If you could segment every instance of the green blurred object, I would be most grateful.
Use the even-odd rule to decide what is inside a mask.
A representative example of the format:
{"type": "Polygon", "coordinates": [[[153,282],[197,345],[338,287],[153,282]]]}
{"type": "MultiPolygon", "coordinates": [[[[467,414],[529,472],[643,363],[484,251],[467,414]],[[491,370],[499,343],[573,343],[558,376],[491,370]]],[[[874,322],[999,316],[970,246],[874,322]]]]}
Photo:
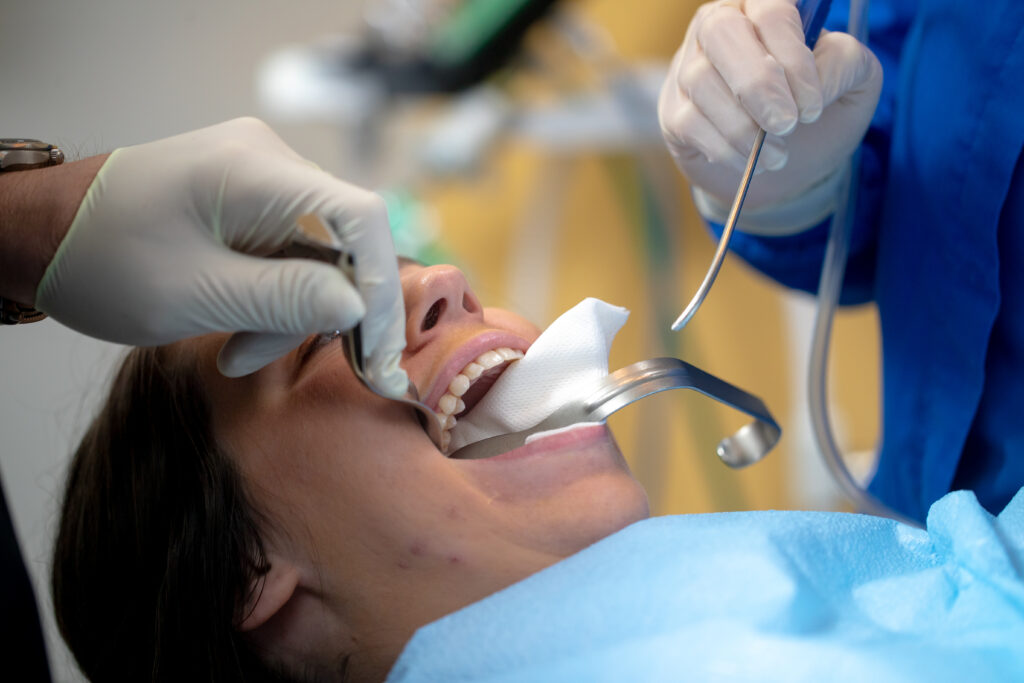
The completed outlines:
{"type": "Polygon", "coordinates": [[[430,42],[429,53],[436,64],[449,66],[469,61],[478,57],[490,43],[496,41],[507,28],[520,22],[537,4],[546,5],[551,3],[539,3],[534,0],[468,0],[459,6],[446,21],[438,27],[430,42]]]}
{"type": "Polygon", "coordinates": [[[400,255],[409,257],[428,265],[454,262],[453,255],[440,244],[436,215],[431,207],[418,199],[411,191],[403,189],[394,189],[379,192],[386,205],[396,252],[400,255]]]}

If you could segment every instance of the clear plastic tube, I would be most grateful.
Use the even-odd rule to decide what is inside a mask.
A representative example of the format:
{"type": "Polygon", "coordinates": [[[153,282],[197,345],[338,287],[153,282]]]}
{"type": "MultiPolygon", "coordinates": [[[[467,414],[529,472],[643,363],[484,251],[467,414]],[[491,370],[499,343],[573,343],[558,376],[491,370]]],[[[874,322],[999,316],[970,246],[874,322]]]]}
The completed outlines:
{"type": "MultiPolygon", "coordinates": [[[[828,412],[827,387],[828,354],[833,320],[838,303],[847,261],[851,229],[855,218],[857,198],[857,183],[860,155],[857,151],[844,170],[838,191],[837,202],[825,254],[818,294],[818,304],[815,318],[808,372],[808,394],[810,414],[814,436],[827,467],[843,492],[861,512],[892,518],[907,524],[920,527],[920,523],[904,516],[889,507],[858,485],[847,468],[835,440],[828,412]]],[[[868,0],[851,0],[848,32],[863,43],[867,43],[868,24],[867,20],[868,0]]]]}

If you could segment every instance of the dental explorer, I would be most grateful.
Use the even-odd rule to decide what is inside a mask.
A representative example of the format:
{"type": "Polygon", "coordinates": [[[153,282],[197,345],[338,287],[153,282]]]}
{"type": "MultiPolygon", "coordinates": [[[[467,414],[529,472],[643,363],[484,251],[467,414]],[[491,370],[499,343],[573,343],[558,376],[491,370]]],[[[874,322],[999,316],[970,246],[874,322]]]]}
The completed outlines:
{"type": "MultiPolygon", "coordinates": [[[[679,331],[687,324],[702,304],[715,280],[723,262],[753,176],[756,164],[766,136],[766,131],[760,127],[756,136],[720,239],[711,264],[696,293],[671,327],[671,331],[679,331]]],[[[805,43],[809,49],[813,50],[831,5],[831,0],[801,0],[797,5],[805,38],[805,43]]]]}

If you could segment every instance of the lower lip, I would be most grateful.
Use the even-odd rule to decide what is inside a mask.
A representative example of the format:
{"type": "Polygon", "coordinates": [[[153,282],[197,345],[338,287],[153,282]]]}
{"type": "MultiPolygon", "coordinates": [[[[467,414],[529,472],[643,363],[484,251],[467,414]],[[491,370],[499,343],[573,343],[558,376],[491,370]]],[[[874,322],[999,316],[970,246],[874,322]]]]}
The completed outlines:
{"type": "Polygon", "coordinates": [[[602,424],[587,423],[571,429],[560,430],[556,433],[534,438],[527,444],[510,451],[488,458],[483,459],[489,461],[502,461],[517,460],[540,454],[549,454],[554,451],[572,448],[583,448],[611,439],[610,433],[606,425],[602,424]]]}
{"type": "Polygon", "coordinates": [[[451,460],[495,499],[503,500],[547,497],[578,481],[597,475],[628,473],[628,468],[607,426],[603,424],[586,424],[579,427],[536,439],[527,445],[491,458],[471,460],[451,460]]]}

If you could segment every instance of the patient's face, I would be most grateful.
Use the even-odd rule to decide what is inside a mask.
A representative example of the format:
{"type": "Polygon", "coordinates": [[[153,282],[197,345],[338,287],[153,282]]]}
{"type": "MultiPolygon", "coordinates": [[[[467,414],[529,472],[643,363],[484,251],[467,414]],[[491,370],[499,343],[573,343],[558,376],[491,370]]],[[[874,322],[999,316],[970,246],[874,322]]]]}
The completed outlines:
{"type": "MultiPolygon", "coordinates": [[[[213,406],[215,434],[243,472],[258,508],[273,522],[272,542],[308,559],[303,571],[316,575],[324,593],[334,595],[353,621],[397,618],[401,623],[387,625],[401,644],[413,629],[514,582],[647,515],[646,495],[629,473],[614,440],[604,427],[588,427],[566,436],[550,438],[494,459],[467,461],[448,459],[433,445],[409,409],[375,396],[356,381],[336,340],[311,339],[300,349],[250,377],[230,381],[216,374],[214,360],[221,338],[199,341],[213,406]]],[[[407,345],[402,364],[426,401],[434,407],[453,377],[484,352],[502,347],[524,352],[540,332],[531,323],[507,311],[482,307],[458,270],[449,266],[425,267],[407,264],[400,269],[407,314],[407,345]]]]}

